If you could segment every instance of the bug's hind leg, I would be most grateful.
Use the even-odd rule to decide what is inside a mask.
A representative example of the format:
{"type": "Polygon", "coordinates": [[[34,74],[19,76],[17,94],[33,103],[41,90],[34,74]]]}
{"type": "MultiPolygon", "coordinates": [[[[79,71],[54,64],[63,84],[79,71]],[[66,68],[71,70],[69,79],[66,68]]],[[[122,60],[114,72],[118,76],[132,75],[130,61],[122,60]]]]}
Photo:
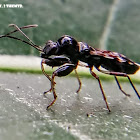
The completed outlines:
{"type": "Polygon", "coordinates": [[[92,76],[96,78],[98,80],[99,86],[103,96],[104,100],[106,104],[106,106],[109,112],[111,112],[111,111],[108,104],[105,93],[104,92],[101,82],[99,78],[92,70],[94,68],[90,68],[90,72],[92,76]]]}
{"type": "Polygon", "coordinates": [[[130,78],[126,73],[114,72],[109,72],[110,75],[120,76],[127,77],[131,85],[139,99],[140,99],[140,96],[137,90],[132,82],[130,78]]]}
{"type": "Polygon", "coordinates": [[[137,90],[131,80],[129,76],[127,74],[127,77],[130,83],[138,97],[140,100],[140,96],[137,90]]]}
{"type": "Polygon", "coordinates": [[[131,95],[129,94],[127,94],[122,88],[116,76],[114,76],[118,86],[120,90],[121,90],[124,95],[129,96],[131,95]]]}
{"type": "MultiPolygon", "coordinates": [[[[104,70],[99,69],[98,67],[95,68],[99,71],[105,73],[105,74],[114,75],[114,76],[122,76],[122,77],[127,77],[132,87],[134,90],[139,99],[140,99],[140,96],[136,88],[135,87],[130,78],[126,73],[122,73],[122,72],[110,72],[110,71],[104,71],[104,70]]],[[[120,86],[118,85],[118,86],[120,86]]],[[[118,84],[118,83],[117,83],[118,84]]],[[[123,91],[122,92],[123,92],[123,91]]]]}

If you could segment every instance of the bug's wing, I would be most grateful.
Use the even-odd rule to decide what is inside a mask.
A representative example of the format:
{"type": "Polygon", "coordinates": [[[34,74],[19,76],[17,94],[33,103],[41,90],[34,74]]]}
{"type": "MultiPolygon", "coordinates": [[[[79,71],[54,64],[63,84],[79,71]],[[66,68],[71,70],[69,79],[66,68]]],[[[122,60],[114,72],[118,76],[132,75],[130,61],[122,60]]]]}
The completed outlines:
{"type": "Polygon", "coordinates": [[[95,50],[90,52],[91,55],[94,55],[101,56],[108,59],[113,59],[121,63],[128,62],[129,64],[133,64],[136,62],[134,62],[130,59],[128,59],[125,55],[115,52],[103,50],[99,50],[97,49],[95,50]]]}
{"type": "Polygon", "coordinates": [[[116,52],[108,51],[100,50],[96,49],[96,50],[90,52],[90,54],[95,56],[99,56],[101,59],[102,60],[100,65],[104,68],[109,71],[120,72],[122,72],[128,74],[133,74],[137,72],[140,68],[140,65],[136,63],[122,54],[116,52]]]}

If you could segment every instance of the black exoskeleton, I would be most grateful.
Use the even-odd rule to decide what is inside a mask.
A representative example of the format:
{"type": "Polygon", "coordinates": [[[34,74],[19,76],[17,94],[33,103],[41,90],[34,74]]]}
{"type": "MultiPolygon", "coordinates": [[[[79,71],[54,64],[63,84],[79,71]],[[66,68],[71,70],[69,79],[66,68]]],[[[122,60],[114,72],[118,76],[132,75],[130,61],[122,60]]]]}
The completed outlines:
{"type": "Polygon", "coordinates": [[[129,59],[125,56],[116,52],[102,50],[96,49],[88,45],[87,43],[81,42],[76,41],[73,37],[66,35],[65,35],[61,37],[55,42],[54,42],[50,40],[48,41],[43,49],[39,46],[35,45],[21,30],[22,29],[33,27],[37,27],[32,25],[24,26],[20,28],[17,25],[13,24],[10,26],[13,26],[17,29],[5,35],[1,35],[0,38],[6,37],[14,39],[19,40],[35,48],[39,51],[41,52],[42,61],[41,64],[41,68],[43,73],[51,82],[51,89],[43,93],[45,94],[50,91],[54,92],[53,93],[54,99],[51,103],[47,108],[48,108],[53,105],[56,100],[57,96],[55,90],[55,84],[56,84],[54,80],[56,76],[60,77],[65,76],[69,74],[74,70],[79,83],[79,87],[77,91],[78,92],[80,91],[81,87],[81,82],[78,76],[76,69],[78,65],[83,66],[89,68],[91,75],[97,79],[107,108],[110,111],[104,91],[101,82],[99,78],[93,71],[93,67],[94,67],[99,71],[106,74],[113,75],[114,75],[116,81],[119,88],[125,96],[131,96],[125,92],[122,88],[116,76],[120,76],[127,77],[130,83],[138,97],[140,100],[140,96],[134,85],[131,80],[128,74],[133,74],[137,72],[140,68],[140,65],[136,63],[129,59]],[[58,69],[54,71],[51,78],[50,77],[45,71],[44,68],[44,64],[45,64],[52,67],[58,67],[58,69]],[[12,36],[9,34],[11,34],[18,31],[19,31],[30,41],[28,42],[12,36]],[[84,61],[84,64],[80,63],[84,61]]]}

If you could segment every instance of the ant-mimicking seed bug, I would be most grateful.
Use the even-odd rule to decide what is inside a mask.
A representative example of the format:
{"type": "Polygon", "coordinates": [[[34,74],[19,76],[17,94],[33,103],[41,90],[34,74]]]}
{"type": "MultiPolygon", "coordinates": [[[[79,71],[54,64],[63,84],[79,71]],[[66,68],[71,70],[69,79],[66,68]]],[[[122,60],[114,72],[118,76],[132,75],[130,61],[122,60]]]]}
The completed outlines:
{"type": "Polygon", "coordinates": [[[13,24],[10,26],[13,26],[17,29],[5,35],[1,35],[0,38],[5,37],[11,38],[14,39],[19,40],[35,48],[39,51],[41,52],[41,58],[43,58],[41,62],[41,68],[43,73],[51,82],[51,89],[43,93],[45,94],[50,91],[54,92],[53,93],[54,99],[51,103],[47,108],[48,108],[53,105],[57,98],[57,96],[55,90],[55,84],[56,84],[54,80],[56,76],[61,77],[70,74],[74,69],[79,83],[79,87],[77,91],[78,93],[81,88],[81,82],[78,76],[76,69],[78,65],[83,66],[89,68],[91,75],[97,79],[99,84],[100,89],[107,108],[109,112],[111,111],[108,104],[102,85],[100,79],[93,71],[93,67],[94,67],[100,72],[111,75],[114,75],[116,81],[119,88],[124,95],[129,96],[122,88],[117,78],[117,76],[127,77],[131,85],[140,100],[140,96],[137,90],[128,75],[136,73],[140,68],[140,65],[136,63],[129,59],[125,56],[116,52],[108,51],[107,51],[96,49],[88,45],[87,43],[81,42],[76,41],[73,37],[66,35],[65,35],[61,37],[55,42],[54,42],[50,40],[48,41],[43,49],[39,46],[35,45],[24,33],[21,29],[33,27],[36,27],[32,25],[24,26],[20,28],[17,25],[13,24]],[[45,64],[53,67],[57,66],[58,68],[52,73],[52,77],[48,76],[44,69],[43,64],[45,64]],[[29,42],[20,39],[10,35],[12,33],[17,32],[15,31],[20,31],[29,41],[29,42]],[[84,61],[84,64],[79,63],[84,61]],[[104,70],[100,68],[104,68],[106,70],[104,70]]]}

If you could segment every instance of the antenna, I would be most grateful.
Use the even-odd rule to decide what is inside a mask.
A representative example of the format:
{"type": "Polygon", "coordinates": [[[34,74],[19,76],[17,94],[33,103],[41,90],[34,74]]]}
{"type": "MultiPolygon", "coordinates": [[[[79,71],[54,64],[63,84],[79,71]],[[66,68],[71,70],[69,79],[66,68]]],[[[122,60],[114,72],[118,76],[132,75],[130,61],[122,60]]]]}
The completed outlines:
{"type": "Polygon", "coordinates": [[[36,27],[39,25],[36,24],[24,26],[19,28],[16,24],[11,24],[9,25],[10,27],[13,26],[17,29],[15,30],[10,32],[4,35],[0,35],[0,38],[6,37],[21,41],[33,47],[39,51],[42,52],[42,50],[41,46],[39,46],[35,45],[23,31],[21,31],[21,29],[32,28],[32,27],[36,27]],[[28,42],[26,41],[16,37],[9,35],[18,31],[20,32],[30,41],[28,42]]]}

